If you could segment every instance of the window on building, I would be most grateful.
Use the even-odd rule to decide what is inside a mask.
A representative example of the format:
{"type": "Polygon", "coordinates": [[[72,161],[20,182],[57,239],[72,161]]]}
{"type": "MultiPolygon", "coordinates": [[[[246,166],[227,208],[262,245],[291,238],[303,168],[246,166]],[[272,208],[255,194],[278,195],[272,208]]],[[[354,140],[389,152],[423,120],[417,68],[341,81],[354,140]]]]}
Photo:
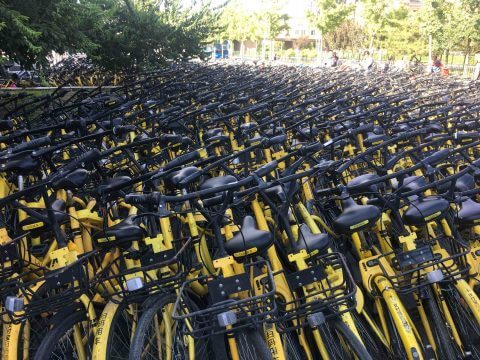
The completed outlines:
{"type": "Polygon", "coordinates": [[[299,35],[300,31],[299,33],[299,30],[295,30],[295,35],[299,35]]]}
{"type": "Polygon", "coordinates": [[[301,34],[304,35],[305,35],[306,31],[305,30],[301,30],[301,34]]]}
{"type": "Polygon", "coordinates": [[[311,30],[310,34],[313,35],[315,35],[315,30],[311,30]]]}

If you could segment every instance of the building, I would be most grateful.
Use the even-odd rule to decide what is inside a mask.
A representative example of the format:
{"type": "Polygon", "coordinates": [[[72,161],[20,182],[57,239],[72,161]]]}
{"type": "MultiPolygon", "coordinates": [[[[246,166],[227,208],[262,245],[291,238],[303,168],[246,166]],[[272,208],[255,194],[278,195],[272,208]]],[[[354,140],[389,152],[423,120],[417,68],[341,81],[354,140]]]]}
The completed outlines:
{"type": "MultiPolygon", "coordinates": [[[[315,9],[315,1],[311,0],[287,0],[281,11],[289,15],[290,16],[289,23],[290,29],[287,31],[279,35],[276,39],[278,41],[284,41],[284,49],[304,47],[306,44],[318,42],[320,35],[317,29],[311,25],[307,15],[308,12],[313,12],[315,9]]],[[[422,4],[422,0],[394,0],[390,3],[394,6],[399,6],[403,5],[412,10],[418,10],[422,4]]],[[[353,16],[359,23],[363,23],[362,18],[363,7],[361,1],[357,0],[345,0],[345,4],[356,4],[353,16]]]]}
{"type": "Polygon", "coordinates": [[[309,43],[317,42],[319,38],[319,34],[317,29],[311,25],[307,15],[309,12],[314,10],[314,1],[310,0],[287,0],[282,12],[283,12],[289,15],[289,29],[279,35],[276,39],[278,41],[284,41],[284,49],[304,47],[309,43]]]}

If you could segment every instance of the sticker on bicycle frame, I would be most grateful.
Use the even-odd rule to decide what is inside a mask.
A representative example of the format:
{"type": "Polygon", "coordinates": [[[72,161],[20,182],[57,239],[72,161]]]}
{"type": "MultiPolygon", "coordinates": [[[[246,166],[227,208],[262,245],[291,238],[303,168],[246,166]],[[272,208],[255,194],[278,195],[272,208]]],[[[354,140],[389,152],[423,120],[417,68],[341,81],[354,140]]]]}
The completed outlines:
{"type": "Polygon", "coordinates": [[[249,249],[248,250],[235,253],[234,252],[234,257],[239,257],[252,254],[258,251],[256,247],[253,248],[249,249]]]}
{"type": "Polygon", "coordinates": [[[110,237],[102,238],[97,239],[98,244],[99,243],[103,243],[116,240],[117,239],[113,236],[110,237]]]}
{"type": "Polygon", "coordinates": [[[22,227],[23,230],[29,230],[42,227],[45,224],[42,222],[36,222],[38,223],[29,224],[22,227]]]}
{"type": "Polygon", "coordinates": [[[424,218],[427,222],[428,221],[437,217],[441,214],[441,211],[439,211],[435,213],[424,218]]]}
{"type": "Polygon", "coordinates": [[[353,230],[361,227],[369,223],[369,220],[364,220],[366,221],[363,221],[354,225],[350,226],[350,229],[353,230]]]}

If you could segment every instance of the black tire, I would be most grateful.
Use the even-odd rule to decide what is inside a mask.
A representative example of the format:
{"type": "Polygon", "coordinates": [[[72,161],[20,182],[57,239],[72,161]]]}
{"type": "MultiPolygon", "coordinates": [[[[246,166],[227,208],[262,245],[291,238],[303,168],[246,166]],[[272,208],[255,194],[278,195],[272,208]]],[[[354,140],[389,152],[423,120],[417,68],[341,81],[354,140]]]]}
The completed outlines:
{"type": "MultiPolygon", "coordinates": [[[[129,311],[129,304],[125,303],[119,304],[119,306],[112,320],[108,338],[106,358],[109,359],[128,359],[131,344],[132,330],[135,326],[137,313],[133,317],[129,311]]],[[[138,306],[135,304],[130,304],[130,306],[138,306]]]]}
{"type": "Polygon", "coordinates": [[[441,287],[443,296],[446,301],[455,323],[461,339],[464,351],[470,352],[473,359],[480,360],[480,327],[474,315],[468,306],[464,302],[456,289],[450,284],[441,287]]]}
{"type": "MultiPolygon", "coordinates": [[[[52,314],[42,314],[33,316],[26,322],[21,323],[20,336],[17,352],[17,359],[30,358],[38,351],[38,348],[46,335],[52,327],[51,322],[52,314]],[[28,349],[24,349],[23,339],[29,338],[28,345],[28,349]],[[28,321],[28,326],[26,326],[28,321]],[[28,355],[25,353],[28,352],[28,355]]],[[[48,298],[48,292],[46,284],[42,284],[35,293],[33,298],[48,298]]]]}
{"type": "Polygon", "coordinates": [[[385,312],[385,316],[388,330],[390,338],[390,349],[392,358],[397,360],[401,360],[408,359],[408,356],[400,336],[395,325],[393,320],[388,310],[385,312]]]}
{"type": "MultiPolygon", "coordinates": [[[[388,359],[390,355],[388,347],[384,344],[370,328],[363,316],[361,316],[355,311],[351,313],[355,323],[355,325],[361,337],[362,341],[364,345],[368,350],[371,356],[375,359],[388,359]]],[[[368,311],[365,308],[364,311],[368,311]]]]}
{"type": "MultiPolygon", "coordinates": [[[[324,323],[315,329],[319,332],[323,342],[323,344],[330,360],[339,359],[351,359],[348,353],[339,340],[334,328],[328,323],[324,323]]],[[[318,352],[316,357],[321,358],[321,354],[320,349],[315,348],[318,352]]]]}
{"type": "Polygon", "coordinates": [[[300,344],[298,337],[295,331],[289,331],[282,334],[281,336],[285,354],[286,359],[293,360],[306,360],[307,356],[303,348],[300,344]]]}
{"type": "Polygon", "coordinates": [[[362,343],[346,324],[340,319],[336,319],[333,324],[337,333],[342,339],[351,352],[360,360],[373,360],[373,359],[369,352],[362,343]]]}
{"type": "MultiPolygon", "coordinates": [[[[84,311],[76,311],[54,327],[48,332],[38,348],[33,360],[60,359],[78,358],[77,351],[72,338],[73,333],[72,328],[77,324],[88,321],[87,317],[84,311]]],[[[88,359],[91,355],[91,350],[93,333],[88,328],[85,333],[89,338],[87,340],[86,353],[88,359]]]]}
{"type": "Polygon", "coordinates": [[[248,360],[252,359],[261,360],[272,360],[272,355],[265,341],[259,331],[255,330],[247,330],[235,334],[235,336],[238,352],[241,360],[248,360]]]}
{"type": "MultiPolygon", "coordinates": [[[[150,306],[144,310],[138,322],[137,327],[130,346],[129,360],[150,359],[156,359],[166,357],[162,352],[163,357],[159,355],[157,348],[155,353],[156,341],[159,338],[152,339],[152,335],[157,334],[151,332],[156,321],[160,321],[157,315],[161,312],[168,306],[172,307],[176,300],[176,294],[163,295],[149,302],[150,306]],[[145,352],[147,347],[155,352],[145,352]]],[[[171,331],[175,331],[174,336],[174,343],[172,348],[173,358],[188,358],[188,349],[184,346],[181,332],[179,326],[181,325],[172,319],[175,324],[175,328],[171,331]]],[[[208,340],[195,340],[195,357],[201,359],[209,359],[210,357],[208,340]]]]}
{"type": "Polygon", "coordinates": [[[436,346],[437,358],[441,359],[450,360],[454,360],[458,359],[454,346],[453,341],[454,341],[450,335],[449,331],[443,318],[438,307],[438,305],[432,291],[429,291],[429,295],[424,302],[429,313],[430,317],[429,316],[433,336],[435,340],[436,346]]]}

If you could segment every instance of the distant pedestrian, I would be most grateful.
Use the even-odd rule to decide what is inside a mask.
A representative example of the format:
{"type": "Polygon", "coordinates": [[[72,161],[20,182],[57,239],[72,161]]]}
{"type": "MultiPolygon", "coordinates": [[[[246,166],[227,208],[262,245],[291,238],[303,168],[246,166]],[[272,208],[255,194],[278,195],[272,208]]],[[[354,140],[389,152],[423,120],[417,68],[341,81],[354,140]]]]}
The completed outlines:
{"type": "Polygon", "coordinates": [[[440,60],[439,60],[437,56],[433,56],[431,67],[431,72],[434,73],[439,73],[441,70],[443,66],[443,65],[440,60]]]}
{"type": "Polygon", "coordinates": [[[339,59],[336,53],[337,52],[332,52],[332,56],[330,60],[330,65],[331,67],[335,67],[339,65],[338,64],[339,59]]]}
{"type": "Polygon", "coordinates": [[[8,85],[8,87],[13,88],[18,88],[19,78],[18,74],[14,73],[11,74],[11,79],[8,85]]]}
{"type": "Polygon", "coordinates": [[[365,54],[365,60],[364,58],[363,66],[366,71],[370,71],[373,67],[373,65],[374,61],[372,56],[370,55],[369,51],[365,51],[364,56],[365,54]]]}
{"type": "Polygon", "coordinates": [[[473,80],[479,80],[480,76],[480,54],[476,54],[475,56],[476,64],[474,70],[473,76],[473,80]]]}

